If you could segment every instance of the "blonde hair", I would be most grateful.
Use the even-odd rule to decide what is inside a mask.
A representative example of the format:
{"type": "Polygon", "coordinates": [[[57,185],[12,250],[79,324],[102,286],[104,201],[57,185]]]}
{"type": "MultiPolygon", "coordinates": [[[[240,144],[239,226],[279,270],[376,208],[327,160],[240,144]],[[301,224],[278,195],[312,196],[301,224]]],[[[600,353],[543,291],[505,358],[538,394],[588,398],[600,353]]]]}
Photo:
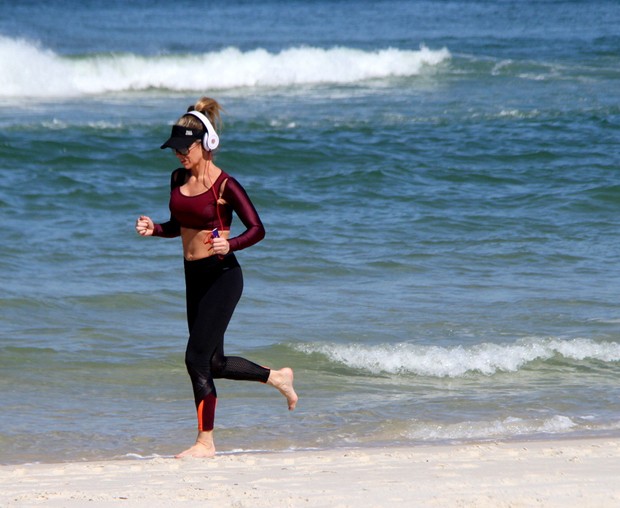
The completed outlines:
{"type": "MultiPolygon", "coordinates": [[[[209,120],[218,133],[222,127],[221,112],[224,111],[220,104],[214,99],[204,96],[187,109],[188,112],[194,110],[204,114],[209,120]]],[[[200,120],[194,116],[185,114],[177,120],[176,125],[193,129],[203,130],[204,126],[200,120]]]]}

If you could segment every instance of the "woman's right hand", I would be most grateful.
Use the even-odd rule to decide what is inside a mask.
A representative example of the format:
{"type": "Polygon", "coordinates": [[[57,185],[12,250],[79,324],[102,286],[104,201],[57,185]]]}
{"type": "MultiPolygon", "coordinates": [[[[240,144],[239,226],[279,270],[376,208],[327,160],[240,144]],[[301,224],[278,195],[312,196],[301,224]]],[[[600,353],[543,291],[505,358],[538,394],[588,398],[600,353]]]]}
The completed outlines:
{"type": "Polygon", "coordinates": [[[142,236],[152,236],[154,231],[154,224],[150,217],[146,216],[140,216],[136,222],[135,228],[137,233],[142,236]]]}

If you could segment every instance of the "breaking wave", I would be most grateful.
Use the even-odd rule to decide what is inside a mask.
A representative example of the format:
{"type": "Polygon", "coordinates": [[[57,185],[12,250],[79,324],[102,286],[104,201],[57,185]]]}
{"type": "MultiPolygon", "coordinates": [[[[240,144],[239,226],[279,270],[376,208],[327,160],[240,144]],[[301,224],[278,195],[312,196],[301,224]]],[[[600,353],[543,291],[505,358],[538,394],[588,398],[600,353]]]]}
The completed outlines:
{"type": "Polygon", "coordinates": [[[515,372],[535,361],[547,361],[559,358],[563,358],[574,361],[595,360],[603,362],[620,362],[620,344],[609,342],[598,342],[588,339],[529,338],[510,344],[485,343],[468,347],[458,346],[452,347],[424,346],[407,343],[372,345],[344,344],[324,344],[318,343],[297,345],[296,349],[307,354],[322,354],[331,361],[348,367],[373,373],[408,374],[436,377],[458,377],[471,373],[490,375],[500,372],[515,372]]]}
{"type": "Polygon", "coordinates": [[[450,52],[445,48],[434,51],[422,45],[419,50],[405,50],[392,48],[370,51],[344,47],[323,48],[311,47],[293,47],[274,53],[261,48],[244,52],[234,47],[198,54],[145,56],[134,54],[106,54],[75,57],[58,54],[31,41],[0,36],[0,98],[25,97],[69,97],[116,92],[153,90],[198,91],[244,87],[283,87],[327,83],[344,84],[373,79],[414,76],[420,74],[426,66],[435,66],[450,58],[450,52]]]}

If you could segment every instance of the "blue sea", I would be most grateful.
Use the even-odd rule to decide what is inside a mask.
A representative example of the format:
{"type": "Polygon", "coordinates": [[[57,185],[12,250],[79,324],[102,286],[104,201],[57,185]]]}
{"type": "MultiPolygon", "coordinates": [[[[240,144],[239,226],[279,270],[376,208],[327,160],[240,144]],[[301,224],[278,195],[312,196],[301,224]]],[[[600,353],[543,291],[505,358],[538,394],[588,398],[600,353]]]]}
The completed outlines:
{"type": "Polygon", "coordinates": [[[194,443],[196,422],[192,390],[183,362],[186,339],[182,253],[179,239],[139,238],[133,227],[140,213],[162,222],[168,218],[169,174],[178,164],[171,152],[158,149],[174,121],[203,94],[216,98],[225,108],[217,164],[240,181],[251,196],[267,228],[266,240],[238,254],[245,276],[245,291],[226,336],[226,351],[265,365],[294,367],[300,402],[293,413],[275,390],[260,384],[219,381],[215,439],[219,452],[228,453],[586,437],[620,435],[620,3],[614,0],[524,0],[384,1],[380,0],[148,1],[0,0],[0,435],[0,464],[168,457],[194,443]]]}

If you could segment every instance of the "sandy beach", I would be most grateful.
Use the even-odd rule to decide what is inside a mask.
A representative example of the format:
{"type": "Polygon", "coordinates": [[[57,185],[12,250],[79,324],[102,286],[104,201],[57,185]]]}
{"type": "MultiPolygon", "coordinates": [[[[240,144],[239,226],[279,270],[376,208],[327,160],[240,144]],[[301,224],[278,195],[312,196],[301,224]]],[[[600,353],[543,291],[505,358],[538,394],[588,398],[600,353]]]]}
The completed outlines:
{"type": "Polygon", "coordinates": [[[1,466],[0,471],[0,506],[51,506],[55,507],[92,506],[168,507],[183,506],[290,507],[474,506],[479,507],[620,507],[620,438],[593,439],[362,449],[299,452],[220,455],[211,460],[158,458],[143,460],[132,459],[95,462],[1,466]]]}

